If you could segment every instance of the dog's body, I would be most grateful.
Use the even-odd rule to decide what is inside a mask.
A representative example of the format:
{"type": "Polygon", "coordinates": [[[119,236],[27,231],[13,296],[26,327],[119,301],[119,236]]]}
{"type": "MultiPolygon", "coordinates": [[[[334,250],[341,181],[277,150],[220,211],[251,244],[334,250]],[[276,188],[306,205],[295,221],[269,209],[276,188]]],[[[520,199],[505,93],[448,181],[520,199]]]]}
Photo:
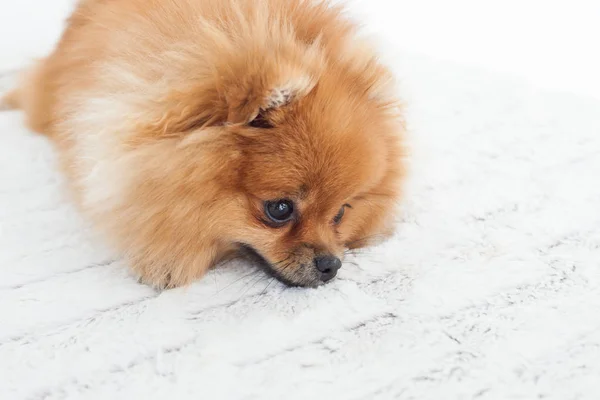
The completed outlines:
{"type": "Polygon", "coordinates": [[[25,74],[19,87],[5,98],[5,104],[24,109],[29,127],[50,137],[59,150],[61,162],[71,184],[76,202],[124,255],[144,281],[163,288],[184,285],[201,276],[210,267],[241,246],[259,254],[269,270],[286,283],[314,286],[333,277],[345,249],[368,245],[370,239],[391,233],[403,170],[401,158],[403,129],[396,100],[390,90],[391,77],[369,48],[356,39],[355,27],[335,8],[309,0],[81,0],[56,50],[25,74]]]}

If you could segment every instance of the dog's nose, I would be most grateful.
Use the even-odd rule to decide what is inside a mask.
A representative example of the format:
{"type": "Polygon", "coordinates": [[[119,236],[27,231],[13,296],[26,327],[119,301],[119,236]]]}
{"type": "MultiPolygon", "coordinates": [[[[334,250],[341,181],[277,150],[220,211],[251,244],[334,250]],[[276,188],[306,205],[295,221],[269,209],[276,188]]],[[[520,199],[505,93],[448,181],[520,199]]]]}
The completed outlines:
{"type": "Polygon", "coordinates": [[[314,264],[317,269],[321,274],[320,278],[324,282],[328,281],[335,277],[342,264],[341,260],[334,256],[329,255],[327,256],[319,256],[314,259],[314,264]]]}

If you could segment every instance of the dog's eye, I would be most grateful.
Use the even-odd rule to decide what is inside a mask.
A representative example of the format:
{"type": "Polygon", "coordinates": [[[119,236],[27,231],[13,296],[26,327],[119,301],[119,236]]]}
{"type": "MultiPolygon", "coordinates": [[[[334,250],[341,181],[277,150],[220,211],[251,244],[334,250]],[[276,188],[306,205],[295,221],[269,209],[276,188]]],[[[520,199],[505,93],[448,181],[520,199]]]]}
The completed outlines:
{"type": "Polygon", "coordinates": [[[292,201],[285,199],[280,199],[282,200],[268,201],[265,204],[265,214],[274,222],[279,223],[283,223],[289,221],[292,217],[294,213],[294,205],[292,201]]]}
{"type": "Polygon", "coordinates": [[[345,208],[351,206],[348,204],[344,204],[340,209],[338,213],[333,219],[333,223],[336,225],[340,223],[343,217],[345,212],[345,208]]]}

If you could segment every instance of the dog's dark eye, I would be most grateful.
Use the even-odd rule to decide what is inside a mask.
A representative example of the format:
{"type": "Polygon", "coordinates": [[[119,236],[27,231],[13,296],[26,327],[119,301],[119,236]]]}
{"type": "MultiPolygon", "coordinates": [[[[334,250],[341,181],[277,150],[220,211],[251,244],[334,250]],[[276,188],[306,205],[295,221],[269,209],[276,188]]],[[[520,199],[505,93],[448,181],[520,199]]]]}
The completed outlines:
{"type": "Polygon", "coordinates": [[[277,223],[281,223],[289,221],[292,217],[294,213],[294,206],[292,201],[285,199],[280,200],[272,201],[267,201],[265,204],[265,212],[268,217],[273,221],[277,223]]]}
{"type": "Polygon", "coordinates": [[[336,225],[340,223],[344,215],[346,206],[347,207],[351,207],[347,204],[344,204],[340,209],[338,213],[333,219],[333,223],[336,225]]]}

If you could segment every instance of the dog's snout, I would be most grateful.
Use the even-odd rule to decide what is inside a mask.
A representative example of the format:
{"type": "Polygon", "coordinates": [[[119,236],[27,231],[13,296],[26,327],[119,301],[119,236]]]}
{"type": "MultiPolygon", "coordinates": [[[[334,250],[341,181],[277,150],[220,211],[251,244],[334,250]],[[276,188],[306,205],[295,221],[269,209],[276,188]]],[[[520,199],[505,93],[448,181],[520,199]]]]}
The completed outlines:
{"type": "Polygon", "coordinates": [[[324,283],[335,277],[342,264],[341,260],[334,256],[328,255],[326,256],[319,256],[314,259],[314,263],[316,268],[321,274],[321,279],[324,283]]]}

